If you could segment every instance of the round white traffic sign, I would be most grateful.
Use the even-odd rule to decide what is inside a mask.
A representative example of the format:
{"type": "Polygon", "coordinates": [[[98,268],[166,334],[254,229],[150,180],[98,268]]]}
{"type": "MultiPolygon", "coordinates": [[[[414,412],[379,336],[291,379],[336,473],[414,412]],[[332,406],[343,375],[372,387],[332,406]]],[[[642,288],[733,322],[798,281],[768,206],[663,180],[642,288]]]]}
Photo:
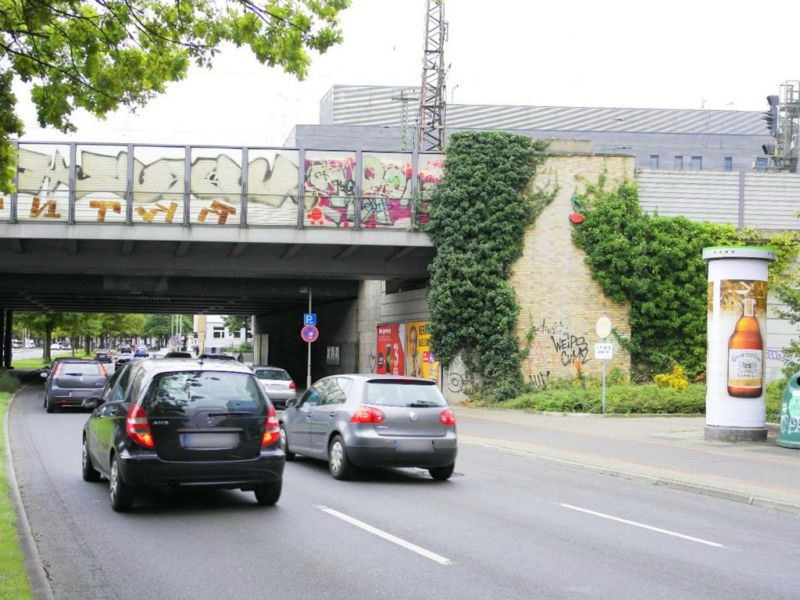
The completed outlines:
{"type": "Polygon", "coordinates": [[[602,316],[597,320],[596,325],[596,332],[598,337],[602,339],[607,337],[610,335],[612,328],[612,324],[610,319],[606,316],[602,316]]]}

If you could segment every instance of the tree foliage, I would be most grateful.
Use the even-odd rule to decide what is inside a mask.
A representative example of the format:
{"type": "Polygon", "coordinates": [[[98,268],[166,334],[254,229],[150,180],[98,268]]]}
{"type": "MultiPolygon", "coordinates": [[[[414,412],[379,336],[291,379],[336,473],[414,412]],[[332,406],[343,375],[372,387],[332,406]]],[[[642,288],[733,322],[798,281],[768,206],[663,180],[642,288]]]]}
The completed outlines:
{"type": "Polygon", "coordinates": [[[520,368],[521,352],[517,343],[516,328],[518,310],[515,294],[508,281],[513,264],[522,254],[525,232],[546,200],[542,193],[526,193],[526,189],[545,156],[541,154],[547,143],[517,135],[499,132],[461,132],[452,136],[447,147],[444,175],[431,200],[429,231],[437,253],[430,267],[430,287],[428,295],[434,352],[443,364],[449,364],[459,353],[463,356],[467,369],[481,385],[481,391],[488,399],[501,400],[516,396],[522,383],[520,368]]]}
{"type": "Polygon", "coordinates": [[[609,298],[630,303],[631,340],[621,340],[629,346],[634,367],[644,377],[656,372],[671,371],[676,363],[681,365],[691,378],[705,370],[707,318],[707,266],[702,257],[702,250],[706,247],[739,243],[743,240],[732,226],[692,222],[683,217],[662,217],[646,215],[639,206],[637,185],[627,182],[612,190],[605,189],[605,181],[602,177],[597,185],[589,185],[583,199],[589,209],[584,222],[573,231],[573,242],[587,253],[587,262],[593,275],[609,298]]]}
{"type": "Polygon", "coordinates": [[[230,0],[223,2],[199,0],[0,0],[0,176],[0,191],[9,191],[14,173],[13,148],[8,138],[22,135],[24,126],[16,114],[12,83],[15,77],[32,85],[32,96],[40,126],[51,125],[64,132],[75,130],[69,116],[79,107],[100,118],[121,106],[138,107],[165,90],[166,83],[183,79],[191,62],[209,68],[221,44],[225,42],[248,47],[262,64],[281,67],[301,79],[305,77],[311,61],[310,51],[323,52],[343,39],[338,28],[338,13],[350,5],[350,0],[230,0]]]}

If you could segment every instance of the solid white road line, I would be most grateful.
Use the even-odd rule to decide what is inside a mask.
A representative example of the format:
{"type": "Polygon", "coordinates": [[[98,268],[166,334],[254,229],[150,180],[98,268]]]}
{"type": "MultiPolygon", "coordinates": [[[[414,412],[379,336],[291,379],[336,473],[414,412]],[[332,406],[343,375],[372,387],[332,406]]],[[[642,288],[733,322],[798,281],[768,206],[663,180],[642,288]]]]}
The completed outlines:
{"type": "Polygon", "coordinates": [[[322,505],[317,505],[316,507],[328,514],[338,518],[357,527],[418,554],[442,565],[448,565],[452,564],[450,560],[440,555],[409,542],[372,526],[338,511],[322,505]]]}
{"type": "Polygon", "coordinates": [[[722,544],[717,543],[663,529],[605,514],[567,504],[558,504],[562,507],[592,515],[603,518],[653,531],[699,543],[718,548],[725,548],[722,544]]]}

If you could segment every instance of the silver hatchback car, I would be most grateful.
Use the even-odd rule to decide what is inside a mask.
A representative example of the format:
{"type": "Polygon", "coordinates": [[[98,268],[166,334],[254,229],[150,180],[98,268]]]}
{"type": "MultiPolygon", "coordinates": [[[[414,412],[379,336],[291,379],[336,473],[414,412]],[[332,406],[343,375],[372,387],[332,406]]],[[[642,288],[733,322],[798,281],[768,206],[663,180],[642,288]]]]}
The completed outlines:
{"type": "Polygon", "coordinates": [[[265,391],[274,405],[279,408],[285,407],[288,400],[296,399],[296,385],[293,379],[285,369],[279,367],[255,365],[252,370],[263,387],[265,391]]]}
{"type": "Polygon", "coordinates": [[[453,474],[457,450],[455,415],[433,381],[408,377],[354,374],[331,376],[317,381],[298,401],[290,400],[279,422],[287,460],[292,460],[298,454],[328,461],[330,473],[336,479],[349,479],[358,467],[415,467],[427,469],[435,480],[446,480],[453,474]]]}

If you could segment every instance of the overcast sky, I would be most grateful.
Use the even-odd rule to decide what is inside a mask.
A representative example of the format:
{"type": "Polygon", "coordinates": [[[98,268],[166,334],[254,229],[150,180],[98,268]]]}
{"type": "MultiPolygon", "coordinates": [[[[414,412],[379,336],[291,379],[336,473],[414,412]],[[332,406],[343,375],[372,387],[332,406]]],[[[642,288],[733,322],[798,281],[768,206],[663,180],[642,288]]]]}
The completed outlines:
{"type": "MultiPolygon", "coordinates": [[[[450,28],[444,63],[449,64],[447,100],[454,103],[766,110],[765,95],[776,94],[782,81],[800,79],[799,1],[775,0],[765,3],[745,3],[740,0],[674,0],[660,4],[635,0],[561,0],[554,2],[526,0],[446,0],[445,16],[450,28]]],[[[70,136],[37,128],[31,105],[20,106],[27,131],[23,139],[226,145],[282,145],[294,124],[318,123],[320,99],[333,84],[388,85],[420,85],[426,0],[356,0],[341,16],[345,42],[316,59],[305,82],[259,64],[243,50],[228,49],[219,56],[212,71],[192,70],[186,80],[170,85],[167,92],[134,115],[122,110],[102,122],[81,114],[75,119],[80,131],[70,136]]]]}

